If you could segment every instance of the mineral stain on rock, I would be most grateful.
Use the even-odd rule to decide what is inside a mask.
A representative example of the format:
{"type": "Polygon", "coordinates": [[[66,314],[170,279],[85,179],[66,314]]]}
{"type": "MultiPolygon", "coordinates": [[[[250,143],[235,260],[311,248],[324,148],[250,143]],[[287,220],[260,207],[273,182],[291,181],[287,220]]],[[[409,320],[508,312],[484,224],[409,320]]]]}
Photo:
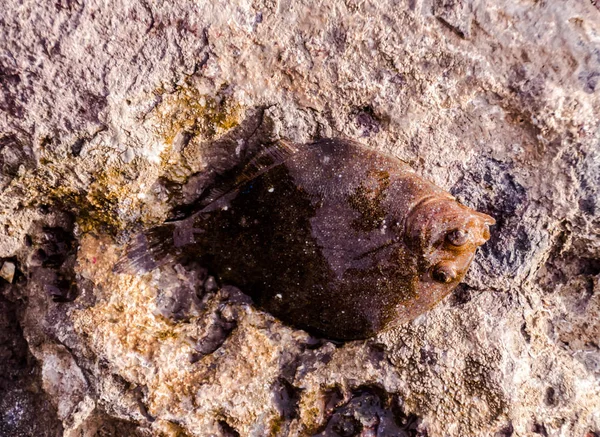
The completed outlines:
{"type": "Polygon", "coordinates": [[[465,275],[477,248],[489,238],[489,226],[495,223],[493,218],[460,204],[448,193],[420,177],[399,159],[368,149],[355,141],[328,139],[301,147],[281,142],[258,153],[244,166],[206,191],[186,217],[151,229],[133,238],[114,270],[123,273],[146,272],[172,259],[193,259],[214,272],[223,283],[232,284],[249,294],[258,306],[291,325],[326,338],[348,340],[371,337],[393,321],[406,322],[429,310],[454,289],[465,275]]]}

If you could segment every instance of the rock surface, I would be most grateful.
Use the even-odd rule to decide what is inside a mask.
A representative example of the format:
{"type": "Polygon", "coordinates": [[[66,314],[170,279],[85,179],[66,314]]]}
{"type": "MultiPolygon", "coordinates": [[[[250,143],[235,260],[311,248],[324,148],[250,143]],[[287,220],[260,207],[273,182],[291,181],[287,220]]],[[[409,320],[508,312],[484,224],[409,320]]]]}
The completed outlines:
{"type": "Polygon", "coordinates": [[[0,280],[0,436],[38,435],[293,436],[600,436],[600,11],[595,1],[499,1],[488,4],[473,0],[297,1],[131,2],[42,2],[7,0],[0,18],[0,261],[7,269],[0,280]],[[452,192],[462,202],[497,218],[492,238],[479,252],[464,284],[432,312],[367,341],[334,344],[294,330],[254,308],[242,290],[217,286],[202,266],[170,264],[143,276],[114,275],[111,269],[127,236],[166,218],[175,207],[193,202],[208,183],[261,144],[283,138],[301,143],[332,136],[348,136],[404,159],[420,174],[452,192]]]}

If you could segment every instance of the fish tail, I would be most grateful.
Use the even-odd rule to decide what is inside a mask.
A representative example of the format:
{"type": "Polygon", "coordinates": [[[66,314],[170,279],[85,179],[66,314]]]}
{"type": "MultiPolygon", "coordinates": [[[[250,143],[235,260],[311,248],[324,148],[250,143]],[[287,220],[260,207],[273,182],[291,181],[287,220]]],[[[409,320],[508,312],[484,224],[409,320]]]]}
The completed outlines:
{"type": "Polygon", "coordinates": [[[113,268],[114,273],[133,274],[146,273],[166,263],[176,251],[176,241],[177,225],[171,223],[152,228],[148,230],[133,236],[127,245],[122,255],[113,268]]]}

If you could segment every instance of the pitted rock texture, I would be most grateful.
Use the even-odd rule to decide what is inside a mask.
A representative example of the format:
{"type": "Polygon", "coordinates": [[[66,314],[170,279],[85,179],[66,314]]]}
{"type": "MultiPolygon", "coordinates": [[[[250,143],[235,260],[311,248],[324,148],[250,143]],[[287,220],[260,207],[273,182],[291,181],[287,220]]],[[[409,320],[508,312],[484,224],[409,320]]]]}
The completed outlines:
{"type": "Polygon", "coordinates": [[[124,2],[42,2],[7,0],[0,18],[0,263],[16,273],[0,277],[0,435],[279,436],[600,436],[600,211],[600,10],[593,0],[472,2],[465,0],[304,1],[124,2]],[[218,175],[225,173],[262,145],[280,139],[303,143],[332,136],[346,136],[395,155],[466,204],[496,217],[492,238],[479,252],[464,283],[438,307],[408,324],[395,326],[371,340],[337,344],[292,329],[254,307],[244,291],[217,282],[202,265],[170,263],[142,276],[116,275],[112,269],[126,240],[137,231],[182,214],[218,175]]]}

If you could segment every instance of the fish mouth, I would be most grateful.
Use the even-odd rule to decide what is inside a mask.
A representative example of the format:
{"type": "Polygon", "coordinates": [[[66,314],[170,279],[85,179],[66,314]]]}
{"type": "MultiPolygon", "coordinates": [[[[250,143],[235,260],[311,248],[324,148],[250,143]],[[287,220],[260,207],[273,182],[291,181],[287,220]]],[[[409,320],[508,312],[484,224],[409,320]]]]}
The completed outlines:
{"type": "Polygon", "coordinates": [[[478,222],[481,228],[480,238],[474,243],[478,246],[481,246],[490,239],[491,235],[490,230],[490,226],[496,225],[496,220],[492,217],[484,213],[476,211],[472,211],[471,213],[478,222]]]}

